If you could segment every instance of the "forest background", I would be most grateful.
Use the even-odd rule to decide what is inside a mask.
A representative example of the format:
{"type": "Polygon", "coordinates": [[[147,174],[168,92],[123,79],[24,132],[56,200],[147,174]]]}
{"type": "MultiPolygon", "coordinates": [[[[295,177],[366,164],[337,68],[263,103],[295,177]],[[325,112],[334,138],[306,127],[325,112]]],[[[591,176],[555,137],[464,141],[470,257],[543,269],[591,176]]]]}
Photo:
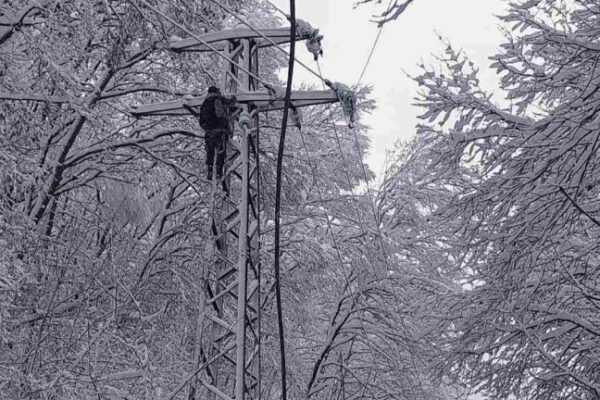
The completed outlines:
{"type": "MultiPolygon", "coordinates": [[[[496,102],[480,84],[476,65],[447,41],[440,55],[413,77],[420,88],[415,101],[423,109],[414,140],[396,148],[378,186],[360,190],[374,176],[362,162],[370,140],[359,115],[375,108],[366,88],[357,88],[359,112],[356,130],[343,127],[340,107],[314,107],[304,112],[304,131],[290,131],[284,162],[283,281],[290,398],[331,399],[453,399],[477,392],[499,399],[600,399],[600,261],[599,110],[600,5],[594,0],[531,0],[510,2],[500,19],[505,35],[491,61],[506,99],[496,102]]],[[[164,16],[197,33],[233,27],[235,20],[207,1],[175,0],[168,2],[125,0],[24,2],[7,0],[0,10],[7,22],[0,27],[0,371],[0,399],[189,399],[191,393],[177,389],[193,369],[202,272],[212,266],[209,250],[209,185],[205,180],[203,135],[191,117],[136,119],[128,111],[132,104],[156,102],[202,91],[218,77],[221,63],[216,56],[174,55],[163,47],[174,36],[188,36],[164,16]]],[[[264,213],[263,261],[271,266],[274,169],[280,115],[271,112],[262,119],[261,163],[264,213]]],[[[263,398],[279,398],[274,308],[264,310],[263,398]]],[[[258,27],[285,25],[272,8],[263,2],[248,0],[223,2],[258,27]]],[[[261,59],[261,77],[276,84],[285,59],[266,49],[261,59]]],[[[391,25],[410,15],[410,2],[393,2],[391,25]]],[[[382,13],[385,5],[366,0],[361,6],[382,13]]]]}

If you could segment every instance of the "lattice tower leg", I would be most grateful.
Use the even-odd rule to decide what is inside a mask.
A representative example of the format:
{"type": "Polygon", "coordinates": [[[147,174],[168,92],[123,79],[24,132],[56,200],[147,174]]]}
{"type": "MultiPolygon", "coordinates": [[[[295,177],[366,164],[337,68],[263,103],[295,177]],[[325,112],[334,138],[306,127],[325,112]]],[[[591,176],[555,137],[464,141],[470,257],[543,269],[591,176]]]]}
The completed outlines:
{"type": "MultiPolygon", "coordinates": [[[[257,132],[255,128],[243,127],[240,139],[234,138],[229,141],[227,167],[223,178],[229,191],[220,191],[220,184],[213,185],[213,219],[212,226],[215,236],[215,266],[207,290],[207,306],[205,311],[202,337],[206,339],[202,350],[208,360],[216,359],[211,364],[211,369],[199,377],[199,381],[203,386],[208,399],[218,398],[224,400],[232,399],[239,400],[259,398],[258,383],[259,334],[256,326],[258,322],[259,298],[258,291],[259,273],[258,252],[259,216],[258,211],[257,132]]],[[[238,89],[248,91],[253,89],[253,82],[245,75],[239,76],[236,66],[226,65],[224,88],[231,93],[238,89]]],[[[235,62],[242,63],[250,70],[253,44],[248,39],[229,45],[228,54],[235,62]]]]}

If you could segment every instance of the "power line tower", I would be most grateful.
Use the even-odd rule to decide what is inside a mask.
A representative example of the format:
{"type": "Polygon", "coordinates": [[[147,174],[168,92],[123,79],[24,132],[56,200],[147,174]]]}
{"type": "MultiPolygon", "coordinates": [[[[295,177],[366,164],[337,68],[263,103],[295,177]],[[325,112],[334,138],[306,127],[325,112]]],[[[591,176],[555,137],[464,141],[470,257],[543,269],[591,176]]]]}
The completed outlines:
{"type": "MultiPolygon", "coordinates": [[[[212,399],[231,400],[260,399],[260,311],[269,300],[269,295],[261,295],[260,230],[259,134],[258,125],[258,112],[283,109],[284,99],[272,91],[258,91],[258,75],[259,49],[286,43],[290,41],[290,27],[261,30],[236,29],[206,34],[199,37],[179,40],[171,43],[170,49],[177,52],[207,52],[216,49],[226,56],[223,73],[223,90],[225,94],[235,95],[240,106],[240,134],[228,141],[226,166],[222,179],[228,190],[222,192],[217,184],[213,184],[212,209],[212,232],[214,236],[215,266],[206,277],[205,304],[201,304],[200,333],[195,353],[197,377],[190,385],[188,399],[212,399]]],[[[132,107],[132,114],[139,116],[168,115],[178,116],[189,114],[186,108],[201,106],[204,96],[185,100],[181,99],[164,103],[132,107]]],[[[298,91],[292,93],[291,102],[297,107],[338,102],[338,96],[332,91],[298,91]]],[[[297,33],[296,40],[303,40],[308,38],[297,33]]]]}

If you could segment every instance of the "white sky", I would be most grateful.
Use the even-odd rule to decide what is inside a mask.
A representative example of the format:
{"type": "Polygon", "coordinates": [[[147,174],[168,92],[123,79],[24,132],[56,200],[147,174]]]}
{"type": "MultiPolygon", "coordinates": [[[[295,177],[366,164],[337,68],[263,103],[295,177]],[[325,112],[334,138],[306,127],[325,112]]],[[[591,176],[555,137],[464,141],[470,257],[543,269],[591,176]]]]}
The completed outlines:
{"type": "MultiPolygon", "coordinates": [[[[463,49],[479,68],[483,88],[498,92],[496,74],[488,69],[490,62],[487,58],[495,53],[503,38],[498,28],[498,19],[494,16],[504,13],[506,0],[416,0],[398,19],[385,25],[383,32],[362,83],[374,86],[372,97],[377,103],[377,110],[363,121],[370,125],[371,149],[367,162],[378,175],[382,172],[386,148],[391,148],[398,139],[408,139],[414,134],[416,122],[421,110],[411,104],[417,92],[417,86],[402,71],[415,75],[419,71],[417,64],[421,61],[434,63],[432,54],[441,54],[444,48],[439,41],[435,32],[450,40],[454,47],[463,49]]],[[[296,0],[296,16],[309,22],[325,36],[323,43],[324,55],[320,62],[324,78],[352,85],[356,84],[377,33],[377,25],[369,21],[374,13],[383,7],[373,7],[369,4],[353,9],[354,0],[296,0]]],[[[319,83],[315,77],[297,64],[295,68],[295,86],[302,82],[319,83]]],[[[316,65],[303,44],[297,47],[299,59],[316,71],[316,65]]],[[[270,0],[285,12],[289,11],[289,0],[270,0]]]]}

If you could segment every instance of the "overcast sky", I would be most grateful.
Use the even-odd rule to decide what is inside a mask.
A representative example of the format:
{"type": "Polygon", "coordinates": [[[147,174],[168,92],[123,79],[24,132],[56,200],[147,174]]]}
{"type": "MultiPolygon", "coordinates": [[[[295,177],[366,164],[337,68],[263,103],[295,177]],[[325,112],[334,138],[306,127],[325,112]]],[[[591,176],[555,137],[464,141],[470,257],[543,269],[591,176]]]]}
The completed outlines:
{"type": "MultiPolygon", "coordinates": [[[[380,174],[385,157],[385,150],[390,147],[399,139],[409,139],[413,134],[419,109],[411,105],[418,88],[402,71],[415,74],[419,71],[417,65],[420,61],[433,62],[433,54],[440,54],[444,47],[439,41],[435,32],[450,40],[456,48],[462,48],[481,69],[480,79],[486,89],[498,92],[495,73],[487,68],[490,62],[487,58],[495,52],[502,39],[496,15],[503,14],[506,0],[416,0],[397,20],[386,25],[362,82],[374,86],[373,97],[379,108],[364,120],[372,127],[370,134],[372,145],[368,161],[374,171],[380,174]]],[[[354,0],[296,0],[296,17],[305,19],[324,34],[324,57],[320,62],[324,78],[352,85],[356,84],[377,33],[377,25],[369,21],[374,11],[382,9],[366,5],[353,9],[354,0]]],[[[303,82],[319,83],[315,77],[298,65],[295,69],[295,85],[303,82]]],[[[311,56],[301,44],[298,48],[298,58],[311,67],[317,68],[311,56]]],[[[289,0],[270,0],[284,11],[289,11],[289,0]]]]}

